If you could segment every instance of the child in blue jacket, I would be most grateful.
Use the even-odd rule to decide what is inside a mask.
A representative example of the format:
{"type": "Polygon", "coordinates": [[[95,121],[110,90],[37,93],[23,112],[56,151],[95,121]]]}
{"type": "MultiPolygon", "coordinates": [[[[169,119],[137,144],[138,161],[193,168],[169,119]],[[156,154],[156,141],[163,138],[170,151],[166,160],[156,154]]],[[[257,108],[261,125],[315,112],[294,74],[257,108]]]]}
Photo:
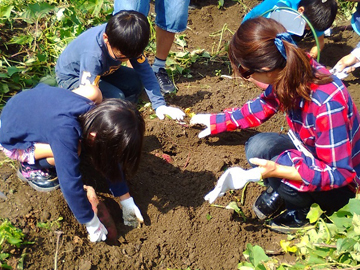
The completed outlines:
{"type": "Polygon", "coordinates": [[[144,87],[158,118],[163,119],[165,115],[169,115],[173,119],[181,120],[185,115],[183,111],[177,108],[166,106],[166,103],[161,93],[159,84],[151,67],[143,53],[148,43],[150,35],[150,25],[145,15],[135,11],[124,11],[119,12],[110,18],[107,23],[88,29],[70,43],[58,58],[55,69],[57,82],[60,87],[72,90],[83,85],[92,85],[99,86],[102,93],[105,98],[119,98],[136,102],[144,87]],[[129,68],[121,64],[129,60],[133,68],[129,68]]]}
{"type": "MultiPolygon", "coordinates": [[[[337,4],[336,0],[264,0],[263,2],[256,6],[244,17],[243,22],[251,18],[262,16],[269,17],[271,13],[265,13],[273,8],[280,7],[288,7],[293,9],[304,15],[312,25],[316,31],[316,35],[318,38],[320,50],[322,50],[324,46],[324,31],[330,27],[335,19],[337,11],[337,4]]],[[[317,46],[313,46],[310,51],[310,55],[315,59],[319,53],[317,46]]]]}
{"type": "Polygon", "coordinates": [[[131,175],[136,172],[139,164],[145,128],[144,120],[134,106],[128,101],[117,99],[109,99],[102,101],[101,91],[97,87],[89,85],[72,91],[43,84],[39,84],[35,88],[21,92],[10,99],[5,106],[0,117],[0,138],[1,150],[9,157],[20,161],[18,175],[21,180],[28,182],[30,186],[40,191],[50,191],[60,187],[69,206],[76,218],[81,224],[85,224],[92,242],[106,240],[107,231],[93,210],[85,192],[79,167],[80,163],[80,152],[87,153],[95,169],[101,173],[108,181],[109,187],[114,196],[119,198],[123,212],[124,224],[137,226],[143,219],[139,210],[130,194],[125,181],[126,176],[131,175]]]}

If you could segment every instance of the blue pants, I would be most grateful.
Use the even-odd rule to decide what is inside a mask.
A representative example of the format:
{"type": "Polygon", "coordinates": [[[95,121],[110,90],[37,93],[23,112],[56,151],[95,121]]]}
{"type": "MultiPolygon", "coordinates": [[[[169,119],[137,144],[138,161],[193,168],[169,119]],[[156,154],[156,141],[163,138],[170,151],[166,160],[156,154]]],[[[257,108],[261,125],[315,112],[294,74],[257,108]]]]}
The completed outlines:
{"type": "MultiPolygon", "coordinates": [[[[104,98],[116,98],[125,99],[130,101],[136,103],[140,95],[143,88],[142,82],[140,77],[134,69],[122,66],[113,73],[109,75],[101,77],[99,83],[99,87],[102,93],[104,98]]],[[[78,88],[80,83],[78,77],[63,81],[58,81],[59,87],[71,90],[78,88]]]]}
{"type": "MultiPolygon", "coordinates": [[[[155,24],[162,29],[169,32],[176,33],[184,31],[186,29],[188,16],[188,7],[191,0],[155,0],[155,9],[156,15],[155,24]]],[[[114,14],[122,10],[134,10],[139,12],[147,16],[149,12],[150,6],[150,0],[114,0],[114,14]]]]}
{"type": "MultiPolygon", "coordinates": [[[[314,203],[320,204],[318,205],[329,214],[339,209],[348,203],[349,199],[355,197],[355,194],[347,186],[327,191],[307,192],[299,192],[291,187],[281,182],[281,178],[268,178],[263,180],[265,184],[270,186],[285,200],[286,208],[290,210],[308,208],[314,203]]],[[[275,133],[259,133],[248,140],[245,145],[246,159],[247,157],[248,162],[250,158],[260,158],[275,161],[282,152],[289,149],[296,149],[288,135],[275,133]]]]}

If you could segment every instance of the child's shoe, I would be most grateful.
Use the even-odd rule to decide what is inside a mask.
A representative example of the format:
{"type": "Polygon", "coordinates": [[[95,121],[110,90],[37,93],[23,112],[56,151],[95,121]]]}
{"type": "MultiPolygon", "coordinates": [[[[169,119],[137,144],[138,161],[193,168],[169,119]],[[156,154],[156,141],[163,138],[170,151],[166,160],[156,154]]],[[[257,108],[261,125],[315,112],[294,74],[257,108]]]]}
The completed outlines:
{"type": "Polygon", "coordinates": [[[272,189],[272,187],[268,187],[266,191],[265,191],[258,197],[253,206],[253,210],[257,216],[260,220],[263,220],[272,216],[276,213],[278,212],[278,211],[284,204],[283,200],[277,192],[272,189]]]}
{"type": "Polygon", "coordinates": [[[43,191],[45,192],[54,190],[58,188],[59,188],[59,182],[56,173],[55,169],[33,169],[25,164],[21,162],[19,168],[17,172],[17,176],[23,181],[28,182],[31,187],[38,191],[43,191]]]}
{"type": "Polygon", "coordinates": [[[305,209],[291,210],[286,210],[281,214],[270,221],[270,228],[275,231],[277,231],[283,233],[290,233],[295,232],[303,228],[310,223],[306,217],[307,213],[309,210],[309,208],[303,208],[305,209]]]}
{"type": "Polygon", "coordinates": [[[175,91],[175,87],[173,83],[170,79],[168,75],[166,70],[164,68],[160,68],[158,72],[155,72],[155,75],[159,83],[161,92],[163,95],[171,93],[175,91]]]}

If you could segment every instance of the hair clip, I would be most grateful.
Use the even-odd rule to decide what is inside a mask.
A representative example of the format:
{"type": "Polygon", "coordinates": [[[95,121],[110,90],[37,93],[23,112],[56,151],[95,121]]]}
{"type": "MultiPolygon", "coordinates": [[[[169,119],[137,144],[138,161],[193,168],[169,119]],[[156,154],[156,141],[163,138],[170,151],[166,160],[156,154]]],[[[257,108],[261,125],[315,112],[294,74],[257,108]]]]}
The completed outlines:
{"type": "Polygon", "coordinates": [[[328,1],[326,0],[322,0],[322,3],[326,3],[328,1]]]}

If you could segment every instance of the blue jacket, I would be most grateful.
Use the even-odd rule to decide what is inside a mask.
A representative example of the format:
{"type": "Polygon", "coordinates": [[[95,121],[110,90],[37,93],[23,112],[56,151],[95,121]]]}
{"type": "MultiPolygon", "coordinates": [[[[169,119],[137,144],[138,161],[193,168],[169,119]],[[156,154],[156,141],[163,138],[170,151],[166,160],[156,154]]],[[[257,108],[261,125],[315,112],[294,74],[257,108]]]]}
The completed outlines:
{"type": "MultiPolygon", "coordinates": [[[[252,9],[249,13],[244,16],[243,22],[251,18],[254,18],[260,16],[270,17],[270,12],[266,12],[276,7],[279,7],[284,6],[289,7],[295,10],[298,10],[300,0],[265,0],[259,4],[252,9]]],[[[315,31],[318,37],[323,35],[325,33],[322,31],[315,31]]]]}
{"type": "MultiPolygon", "coordinates": [[[[71,210],[79,222],[83,224],[88,222],[93,218],[94,214],[91,205],[88,200],[83,185],[79,168],[80,160],[78,154],[78,147],[79,141],[82,135],[82,130],[78,121],[78,116],[85,113],[95,106],[93,102],[86,98],[65,89],[53,87],[44,84],[40,84],[32,89],[23,91],[11,98],[3,109],[0,118],[0,144],[5,148],[9,150],[18,149],[26,149],[30,147],[35,143],[45,143],[49,144],[53,152],[56,165],[56,170],[62,192],[71,210]]],[[[110,189],[114,196],[119,196],[128,192],[128,188],[125,182],[110,185],[110,189]]]]}
{"type": "MultiPolygon", "coordinates": [[[[105,76],[111,74],[121,66],[121,62],[116,60],[111,57],[105,44],[103,38],[103,34],[105,33],[106,23],[98,26],[90,28],[81,34],[71,42],[68,45],[58,58],[55,69],[57,78],[60,81],[66,81],[70,80],[74,83],[80,81],[79,85],[83,85],[87,83],[98,85],[101,76],[105,76]]],[[[139,61],[135,59],[129,59],[134,69],[140,76],[146,92],[151,102],[154,109],[162,105],[167,105],[160,91],[160,87],[155,75],[147,59],[144,61],[139,61]]]]}

